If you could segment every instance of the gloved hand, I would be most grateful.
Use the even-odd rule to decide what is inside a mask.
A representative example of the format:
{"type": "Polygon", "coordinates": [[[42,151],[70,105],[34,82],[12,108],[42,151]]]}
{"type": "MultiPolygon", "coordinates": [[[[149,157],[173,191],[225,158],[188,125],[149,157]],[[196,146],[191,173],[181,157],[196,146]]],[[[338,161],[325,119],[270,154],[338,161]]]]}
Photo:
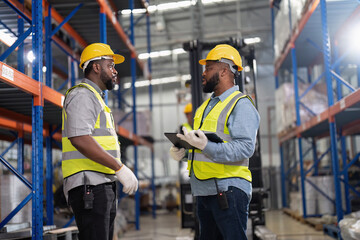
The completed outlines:
{"type": "Polygon", "coordinates": [[[177,161],[181,161],[184,158],[185,154],[185,150],[184,148],[180,148],[180,149],[174,146],[172,146],[169,151],[171,157],[177,161]]]}
{"type": "Polygon", "coordinates": [[[184,133],[183,135],[181,134],[177,134],[177,137],[187,142],[191,145],[198,149],[203,150],[207,144],[208,142],[208,140],[203,131],[199,130],[193,130],[189,132],[187,130],[184,126],[183,129],[182,129],[184,133]]]}
{"type": "Polygon", "coordinates": [[[138,188],[138,181],[135,175],[127,166],[123,165],[122,166],[119,170],[118,169],[115,173],[118,179],[123,186],[123,192],[127,194],[132,194],[136,192],[138,188]]]}

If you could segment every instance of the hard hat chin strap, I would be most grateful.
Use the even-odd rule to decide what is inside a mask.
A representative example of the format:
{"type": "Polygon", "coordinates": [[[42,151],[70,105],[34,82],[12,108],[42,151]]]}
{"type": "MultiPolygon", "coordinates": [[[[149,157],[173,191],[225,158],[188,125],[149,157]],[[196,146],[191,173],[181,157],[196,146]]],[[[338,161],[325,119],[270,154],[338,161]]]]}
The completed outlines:
{"type": "Polygon", "coordinates": [[[235,63],[231,60],[223,58],[221,58],[221,59],[217,61],[228,64],[231,72],[237,76],[239,75],[238,68],[238,66],[234,64],[235,63]]]}
{"type": "Polygon", "coordinates": [[[92,61],[104,59],[113,59],[113,57],[111,56],[99,56],[101,57],[96,57],[89,60],[85,62],[84,62],[83,67],[83,71],[84,73],[89,63],[92,61]]]}

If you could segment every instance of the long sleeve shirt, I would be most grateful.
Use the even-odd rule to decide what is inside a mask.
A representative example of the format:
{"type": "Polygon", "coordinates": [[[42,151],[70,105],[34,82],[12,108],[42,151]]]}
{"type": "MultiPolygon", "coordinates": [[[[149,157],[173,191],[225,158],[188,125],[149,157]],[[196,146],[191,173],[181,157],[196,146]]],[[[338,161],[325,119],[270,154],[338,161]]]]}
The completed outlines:
{"type": "MultiPolygon", "coordinates": [[[[256,109],[248,98],[241,98],[236,104],[227,121],[227,126],[232,140],[226,143],[215,143],[209,141],[202,152],[217,163],[235,162],[241,159],[250,158],[254,153],[256,141],[256,137],[260,121],[260,117],[256,109]]],[[[214,179],[204,180],[198,180],[194,175],[192,170],[190,180],[192,192],[194,196],[201,196],[216,195],[217,193],[214,179]]],[[[217,183],[220,191],[227,191],[229,186],[233,186],[242,190],[251,197],[252,186],[250,182],[242,178],[227,178],[223,179],[217,179],[217,183]]],[[[234,86],[219,96],[212,95],[208,105],[204,112],[204,119],[210,111],[219,101],[223,101],[235,91],[238,90],[238,86],[234,86]]]]}

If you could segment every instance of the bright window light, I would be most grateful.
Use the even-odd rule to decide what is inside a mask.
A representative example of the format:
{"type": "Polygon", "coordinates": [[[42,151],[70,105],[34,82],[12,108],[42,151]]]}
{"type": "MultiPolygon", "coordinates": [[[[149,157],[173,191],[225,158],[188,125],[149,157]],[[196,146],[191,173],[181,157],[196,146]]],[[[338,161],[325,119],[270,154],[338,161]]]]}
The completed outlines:
{"type": "Polygon", "coordinates": [[[12,33],[8,33],[6,29],[0,29],[0,41],[4,43],[5,44],[10,47],[10,46],[14,45],[12,44],[17,40],[17,36],[16,38],[12,33]]]}
{"type": "MultiPolygon", "coordinates": [[[[177,10],[182,8],[185,9],[190,7],[191,6],[196,4],[196,0],[188,0],[186,1],[179,1],[173,2],[163,3],[156,5],[152,5],[148,6],[148,10],[151,14],[152,13],[156,11],[161,11],[163,12],[168,11],[172,11],[177,10]]],[[[202,4],[206,6],[207,5],[211,5],[221,3],[234,2],[237,0],[202,0],[202,4]]],[[[145,9],[134,9],[133,12],[134,14],[138,14],[146,12],[145,11],[145,9]]],[[[125,9],[121,11],[122,16],[123,15],[128,15],[132,12],[131,11],[130,9],[125,9]]]]}
{"type": "Polygon", "coordinates": [[[345,36],[347,43],[348,49],[353,49],[350,51],[358,55],[359,53],[360,55],[360,43],[359,45],[360,39],[360,33],[358,30],[360,26],[360,24],[353,26],[351,26],[351,31],[350,29],[344,34],[348,36],[345,36]]]}
{"type": "MultiPolygon", "coordinates": [[[[191,75],[189,74],[185,75],[180,75],[176,76],[168,77],[153,79],[151,81],[152,85],[166,84],[167,83],[177,82],[189,80],[191,79],[191,75]]],[[[142,80],[144,81],[139,81],[135,82],[135,87],[142,87],[149,86],[150,82],[149,80],[142,80]]],[[[124,83],[124,89],[127,89],[131,87],[131,83],[129,81],[128,83],[124,83]]]]}
{"type": "Polygon", "coordinates": [[[244,39],[244,43],[250,45],[248,44],[253,44],[261,42],[261,38],[257,37],[253,37],[255,38],[246,38],[244,39]]]}
{"type": "MultiPolygon", "coordinates": [[[[169,50],[155,51],[150,53],[150,58],[155,58],[169,56],[172,54],[176,55],[181,54],[187,53],[186,52],[184,49],[180,48],[177,49],[169,50]]],[[[149,53],[142,53],[138,55],[139,59],[148,59],[149,57],[149,53]]]]}
{"type": "Polygon", "coordinates": [[[35,58],[35,57],[32,50],[30,50],[27,55],[27,57],[28,61],[32,63],[35,58]]]}

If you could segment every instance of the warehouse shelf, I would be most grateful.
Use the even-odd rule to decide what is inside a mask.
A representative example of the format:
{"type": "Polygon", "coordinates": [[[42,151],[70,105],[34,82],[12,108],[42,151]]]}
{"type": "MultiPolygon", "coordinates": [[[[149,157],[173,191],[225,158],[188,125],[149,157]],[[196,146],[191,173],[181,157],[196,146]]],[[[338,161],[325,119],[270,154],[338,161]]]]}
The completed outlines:
{"type": "MultiPolygon", "coordinates": [[[[360,89],[359,60],[350,57],[351,49],[346,49],[346,44],[340,45],[341,38],[345,35],[345,29],[360,22],[360,2],[348,0],[339,1],[307,0],[301,16],[294,26],[290,31],[290,35],[279,56],[274,63],[274,71],[276,88],[279,88],[279,79],[284,71],[289,72],[293,78],[296,119],[296,126],[289,127],[278,134],[280,149],[282,176],[282,201],[284,207],[288,207],[286,182],[288,181],[289,173],[297,167],[292,165],[292,169],[285,169],[288,159],[284,159],[284,153],[288,141],[296,139],[298,144],[298,153],[299,161],[303,216],[308,217],[313,214],[307,214],[305,183],[311,183],[305,176],[318,174],[318,165],[320,161],[327,152],[331,153],[331,161],[335,192],[333,202],[335,204],[336,214],[338,222],[342,219],[345,214],[351,212],[350,195],[350,190],[360,198],[360,193],[350,185],[347,171],[355,162],[359,161],[359,154],[355,154],[353,159],[348,160],[345,137],[359,134],[360,112],[360,89]],[[304,107],[309,112],[301,100],[321,79],[325,79],[326,86],[327,106],[325,110],[314,114],[307,122],[301,122],[300,115],[300,108],[304,107]],[[348,67],[350,62],[358,66],[356,83],[344,80],[341,76],[341,71],[348,67]],[[318,157],[315,141],[328,136],[331,146],[322,156],[318,157]],[[303,81],[297,73],[300,68],[306,69],[308,74],[308,87],[303,94],[299,94],[299,80],[303,81]],[[312,148],[313,154],[313,164],[308,171],[304,169],[304,157],[312,148]],[[315,81],[311,79],[311,71],[315,65],[323,65],[323,71],[315,81]],[[303,150],[302,139],[310,139],[309,143],[310,147],[307,151],[303,150]],[[342,202],[341,184],[343,184],[345,199],[344,208],[342,202]],[[334,78],[337,84],[332,83],[334,78]]],[[[274,25],[275,9],[271,8],[272,13],[273,37],[274,35],[274,25]]],[[[329,198],[326,194],[315,186],[313,186],[320,194],[329,198]]],[[[287,1],[290,5],[288,11],[291,12],[291,1],[287,1]]],[[[269,5],[274,6],[275,1],[271,1],[269,5]]],[[[293,19],[289,18],[290,26],[293,19]]]]}
{"type": "MultiPolygon", "coordinates": [[[[32,0],[32,13],[26,10],[20,2],[15,0],[4,0],[4,2],[24,20],[30,23],[32,27],[27,30],[26,34],[32,32],[33,51],[35,56],[35,61],[33,65],[33,73],[34,79],[24,74],[10,66],[0,61],[0,140],[17,141],[20,148],[25,143],[32,144],[32,184],[26,182],[21,175],[24,171],[22,165],[24,156],[19,156],[18,163],[18,169],[14,169],[2,156],[1,161],[32,190],[29,196],[0,223],[1,229],[31,198],[33,203],[32,239],[41,239],[43,232],[43,211],[42,202],[44,197],[42,184],[45,177],[43,173],[43,148],[38,146],[46,145],[46,185],[47,189],[46,202],[46,224],[53,224],[52,181],[52,140],[61,141],[61,135],[58,131],[61,125],[61,114],[64,95],[52,89],[51,76],[52,71],[61,72],[62,77],[66,77],[62,70],[52,66],[51,41],[71,58],[71,85],[75,84],[74,73],[75,64],[80,60],[78,54],[58,36],[54,35],[57,29],[62,28],[83,48],[87,43],[67,22],[81,5],[65,18],[64,18],[45,1],[32,0]],[[46,81],[42,81],[42,37],[45,33],[45,54],[47,71],[46,72],[46,81]],[[50,18],[58,22],[59,27],[52,31],[50,18]],[[45,7],[45,29],[42,28],[43,7],[45,7]]],[[[132,133],[118,125],[116,129],[120,140],[124,139],[135,146],[142,145],[149,147],[152,153],[152,168],[154,169],[154,157],[152,142],[145,138],[136,135],[136,130],[132,133]]],[[[106,18],[103,17],[105,12],[118,32],[123,32],[119,23],[112,18],[113,14],[105,1],[97,1],[101,7],[100,17],[102,23],[101,32],[101,41],[106,43],[106,18]]],[[[132,55],[132,59],[137,60],[140,67],[144,67],[142,62],[138,58],[135,49],[129,39],[125,34],[123,38],[132,55]]],[[[23,48],[18,47],[18,56],[22,56],[23,48]]],[[[18,62],[18,68],[23,69],[24,62],[18,62]]],[[[8,51],[15,50],[17,46],[11,46],[8,51]]],[[[139,226],[138,211],[137,213],[137,229],[139,226]]],[[[154,204],[155,202],[155,188],[153,188],[154,194],[154,204]]],[[[135,165],[138,160],[135,156],[135,165]]],[[[23,40],[27,37],[23,35],[23,40]]],[[[154,170],[152,175],[154,179],[154,170]]]]}
{"type": "Polygon", "coordinates": [[[360,88],[353,93],[343,98],[332,106],[323,112],[312,118],[308,121],[304,123],[297,127],[294,127],[285,132],[278,135],[279,141],[281,143],[297,136],[308,137],[314,137],[329,136],[329,126],[327,120],[330,118],[334,117],[336,122],[337,128],[342,128],[344,137],[346,135],[353,135],[360,132],[360,128],[355,126],[358,123],[360,114],[360,88]]]}

